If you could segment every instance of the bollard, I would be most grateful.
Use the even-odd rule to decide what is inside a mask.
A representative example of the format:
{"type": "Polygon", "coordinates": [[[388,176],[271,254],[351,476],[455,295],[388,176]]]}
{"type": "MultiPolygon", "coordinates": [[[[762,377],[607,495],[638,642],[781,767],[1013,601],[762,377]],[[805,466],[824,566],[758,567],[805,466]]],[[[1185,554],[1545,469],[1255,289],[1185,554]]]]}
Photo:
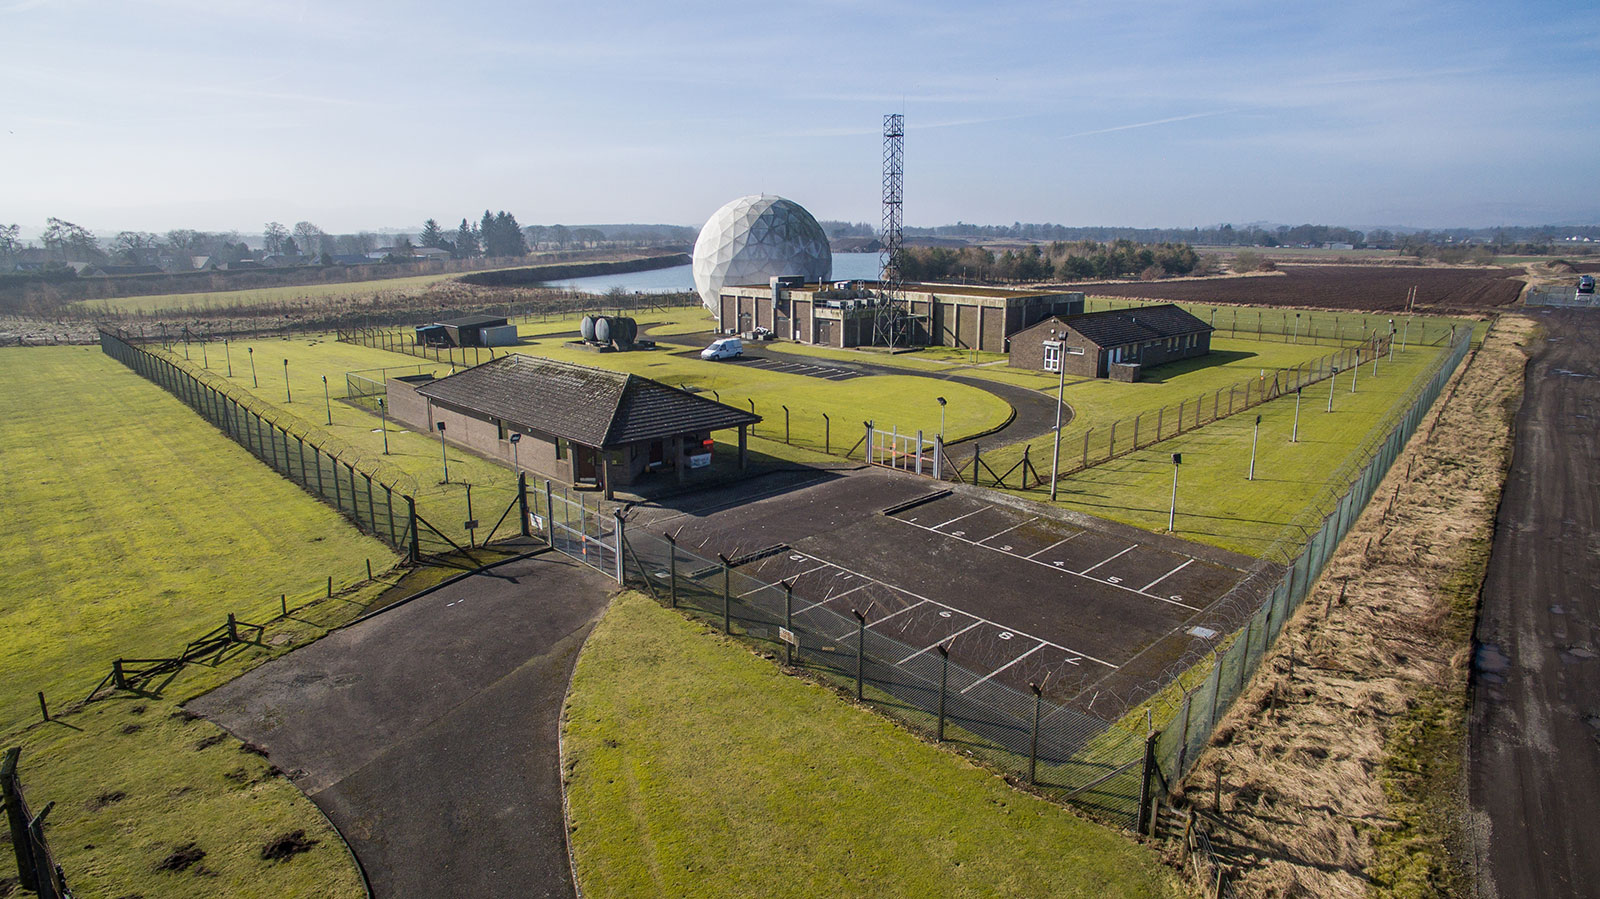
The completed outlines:
{"type": "Polygon", "coordinates": [[[333,595],[333,579],[330,574],[327,578],[327,596],[331,598],[333,595]]]}

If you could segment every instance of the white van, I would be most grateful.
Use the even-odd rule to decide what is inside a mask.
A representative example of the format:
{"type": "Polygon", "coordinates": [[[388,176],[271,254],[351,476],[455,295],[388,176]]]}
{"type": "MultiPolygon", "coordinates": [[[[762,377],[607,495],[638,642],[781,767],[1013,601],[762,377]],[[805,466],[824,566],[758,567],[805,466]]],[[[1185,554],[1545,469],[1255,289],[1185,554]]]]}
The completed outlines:
{"type": "Polygon", "coordinates": [[[742,340],[737,337],[729,337],[716,340],[700,353],[702,360],[717,360],[737,358],[742,355],[742,340]]]}

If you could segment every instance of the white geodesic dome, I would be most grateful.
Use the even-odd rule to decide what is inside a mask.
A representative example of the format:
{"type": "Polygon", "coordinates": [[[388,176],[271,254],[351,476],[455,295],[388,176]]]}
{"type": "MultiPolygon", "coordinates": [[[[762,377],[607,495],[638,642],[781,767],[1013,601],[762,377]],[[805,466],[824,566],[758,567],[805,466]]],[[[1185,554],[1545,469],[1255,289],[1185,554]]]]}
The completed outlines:
{"type": "Polygon", "coordinates": [[[796,202],[773,195],[755,195],[738,198],[718,209],[702,227],[693,252],[694,283],[706,307],[716,311],[723,286],[765,284],[774,276],[803,276],[809,281],[826,281],[832,277],[832,260],[828,239],[814,217],[796,202]]]}

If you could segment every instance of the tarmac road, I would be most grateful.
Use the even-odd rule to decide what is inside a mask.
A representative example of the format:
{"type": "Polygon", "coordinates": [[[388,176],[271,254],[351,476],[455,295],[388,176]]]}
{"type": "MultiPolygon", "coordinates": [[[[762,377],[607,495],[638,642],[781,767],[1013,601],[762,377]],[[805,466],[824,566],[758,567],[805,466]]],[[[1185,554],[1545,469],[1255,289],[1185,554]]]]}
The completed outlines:
{"type": "Polygon", "coordinates": [[[187,705],[235,734],[266,748],[270,756],[328,816],[356,854],[377,897],[572,897],[574,893],[566,849],[558,750],[559,715],[578,651],[614,589],[614,583],[557,553],[546,554],[493,568],[340,631],[264,665],[187,705]]]}
{"type": "Polygon", "coordinates": [[[1512,465],[1502,498],[1479,616],[1468,749],[1468,789],[1481,896],[1501,899],[1595,895],[1600,888],[1600,490],[1600,455],[1595,434],[1600,421],[1600,311],[1548,310],[1533,316],[1546,330],[1532,348],[1523,403],[1517,417],[1512,465]]]}

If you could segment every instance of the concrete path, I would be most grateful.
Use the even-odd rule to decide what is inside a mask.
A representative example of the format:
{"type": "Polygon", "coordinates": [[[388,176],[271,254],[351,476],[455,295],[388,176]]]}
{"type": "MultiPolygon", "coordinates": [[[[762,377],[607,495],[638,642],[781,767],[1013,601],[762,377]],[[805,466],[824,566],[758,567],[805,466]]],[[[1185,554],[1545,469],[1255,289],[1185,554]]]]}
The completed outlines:
{"type": "Polygon", "coordinates": [[[558,718],[579,648],[606,604],[615,584],[556,553],[499,566],[338,632],[251,672],[188,705],[243,739],[261,745],[336,825],[356,853],[377,897],[573,897],[566,845],[558,757],[558,718]]]}
{"type": "Polygon", "coordinates": [[[1595,828],[1600,816],[1600,606],[1600,463],[1594,430],[1600,415],[1600,312],[1563,310],[1533,316],[1546,330],[1532,346],[1523,403],[1517,417],[1512,467],[1504,490],[1480,609],[1468,755],[1468,786],[1481,896],[1489,898],[1592,896],[1600,883],[1600,857],[1595,828]]]}

